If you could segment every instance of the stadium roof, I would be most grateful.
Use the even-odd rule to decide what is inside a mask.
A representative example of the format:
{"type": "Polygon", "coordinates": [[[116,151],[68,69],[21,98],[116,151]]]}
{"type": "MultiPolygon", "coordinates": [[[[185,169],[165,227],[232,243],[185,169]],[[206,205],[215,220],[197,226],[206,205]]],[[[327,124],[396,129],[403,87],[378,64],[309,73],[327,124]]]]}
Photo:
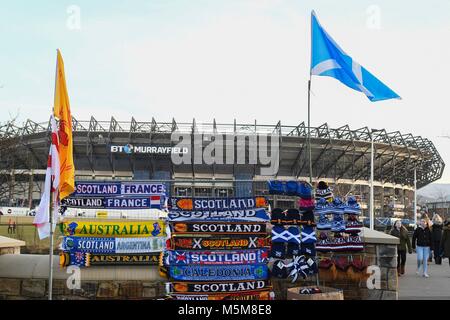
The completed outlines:
{"type": "MultiPolygon", "coordinates": [[[[417,184],[419,188],[439,179],[442,175],[445,165],[443,160],[431,141],[423,137],[381,130],[372,133],[367,126],[353,131],[348,125],[337,128],[330,128],[326,123],[317,127],[311,127],[313,174],[314,178],[331,177],[337,179],[368,180],[370,176],[370,144],[372,134],[376,148],[375,159],[375,180],[413,186],[413,171],[417,168],[417,184]]],[[[166,139],[172,132],[215,134],[269,134],[279,136],[281,149],[280,160],[280,176],[308,176],[307,155],[307,145],[308,127],[303,122],[296,126],[284,125],[279,122],[273,125],[265,125],[255,122],[251,124],[231,123],[197,123],[195,119],[191,122],[178,122],[174,119],[170,122],[158,122],[154,120],[140,123],[133,118],[129,121],[118,121],[112,117],[110,121],[99,121],[93,117],[88,121],[79,121],[73,117],[74,150],[79,163],[87,162],[92,171],[96,170],[94,163],[95,154],[109,159],[110,170],[116,170],[114,160],[120,165],[120,156],[111,154],[105,146],[112,143],[151,143],[155,141],[171,141],[166,139]],[[99,139],[104,142],[99,145],[99,139]]],[[[22,127],[11,124],[0,127],[0,137],[17,139],[20,144],[24,145],[39,166],[44,166],[49,142],[50,123],[37,123],[28,119],[22,127]]],[[[220,171],[219,164],[212,168],[220,171]]],[[[134,171],[134,166],[130,164],[129,168],[134,171]]],[[[192,172],[198,169],[192,167],[192,172]]]]}

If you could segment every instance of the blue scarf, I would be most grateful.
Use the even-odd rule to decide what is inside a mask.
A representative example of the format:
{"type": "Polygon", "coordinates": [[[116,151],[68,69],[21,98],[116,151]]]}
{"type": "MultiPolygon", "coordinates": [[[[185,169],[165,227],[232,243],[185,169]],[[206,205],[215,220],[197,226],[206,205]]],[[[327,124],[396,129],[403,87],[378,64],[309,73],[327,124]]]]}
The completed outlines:
{"type": "Polygon", "coordinates": [[[87,253],[83,253],[79,252],[73,253],[60,252],[60,265],[61,267],[74,266],[82,267],[89,266],[89,254],[87,253]]]}
{"type": "Polygon", "coordinates": [[[242,210],[220,211],[170,211],[168,215],[168,220],[172,222],[176,222],[189,221],[193,222],[197,221],[201,222],[210,221],[233,222],[242,222],[246,221],[251,222],[266,222],[270,220],[270,217],[265,209],[250,209],[248,210],[242,210]]]}
{"type": "Polygon", "coordinates": [[[166,193],[165,185],[161,183],[157,183],[131,182],[127,181],[119,182],[101,182],[81,181],[77,181],[75,184],[75,192],[71,195],[76,197],[83,196],[104,196],[102,197],[110,196],[114,197],[119,196],[142,196],[165,195],[166,193]]]}
{"type": "Polygon", "coordinates": [[[169,275],[172,280],[179,281],[214,281],[247,280],[262,280],[268,278],[268,270],[267,265],[263,264],[258,265],[243,265],[221,266],[193,266],[189,265],[169,267],[169,275]]]}
{"type": "Polygon", "coordinates": [[[162,237],[132,238],[103,238],[87,237],[68,236],[64,237],[61,245],[61,249],[70,253],[81,252],[86,252],[98,254],[140,253],[159,252],[163,251],[166,245],[166,239],[162,237]]]}
{"type": "Polygon", "coordinates": [[[86,267],[94,266],[111,265],[158,265],[160,253],[136,254],[95,254],[76,252],[75,253],[61,252],[60,255],[60,265],[63,267],[71,266],[86,267]]]}
{"type": "Polygon", "coordinates": [[[260,264],[268,262],[268,249],[266,248],[256,250],[248,250],[226,251],[174,251],[170,250],[165,252],[165,265],[227,265],[252,264],[260,264]]]}
{"type": "Polygon", "coordinates": [[[76,208],[103,209],[150,209],[152,208],[157,209],[161,209],[165,197],[158,195],[154,196],[140,197],[70,197],[66,198],[60,202],[63,207],[76,208]]]}

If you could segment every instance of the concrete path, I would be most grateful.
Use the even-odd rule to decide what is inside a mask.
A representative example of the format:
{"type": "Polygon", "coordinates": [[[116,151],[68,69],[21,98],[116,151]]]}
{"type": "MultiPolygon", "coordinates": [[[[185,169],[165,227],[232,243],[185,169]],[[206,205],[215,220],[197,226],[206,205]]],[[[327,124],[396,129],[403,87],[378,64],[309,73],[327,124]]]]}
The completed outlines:
{"type": "Polygon", "coordinates": [[[441,265],[436,265],[433,260],[428,266],[428,272],[430,276],[429,278],[425,278],[416,274],[417,267],[416,254],[407,255],[406,273],[399,278],[399,300],[413,300],[417,299],[422,300],[450,300],[450,268],[448,259],[444,259],[441,265]]]}

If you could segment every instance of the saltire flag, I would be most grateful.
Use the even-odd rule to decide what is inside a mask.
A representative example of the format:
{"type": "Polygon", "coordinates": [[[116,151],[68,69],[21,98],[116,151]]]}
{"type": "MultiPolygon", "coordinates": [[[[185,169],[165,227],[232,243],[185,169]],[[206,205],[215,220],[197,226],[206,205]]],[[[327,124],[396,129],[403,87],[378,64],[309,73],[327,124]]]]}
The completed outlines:
{"type": "MultiPolygon", "coordinates": [[[[58,193],[60,181],[60,165],[58,152],[59,144],[58,131],[55,119],[52,115],[51,117],[51,144],[48,157],[45,181],[44,186],[44,191],[42,195],[40,203],[36,211],[36,214],[33,223],[37,228],[40,240],[44,239],[50,236],[50,225],[49,221],[50,213],[50,201],[53,194],[53,220],[56,224],[56,220],[58,211],[58,193]]],[[[54,223],[53,229],[54,231],[56,225],[54,223]]]]}
{"type": "Polygon", "coordinates": [[[372,102],[390,99],[402,99],[398,95],[378,79],[366,69],[354,60],[346,53],[342,49],[325,30],[320,24],[314,11],[312,11],[311,22],[312,51],[311,54],[311,75],[324,76],[333,77],[352,89],[359,91],[365,94],[368,98],[372,102]]]}
{"type": "Polygon", "coordinates": [[[58,133],[60,146],[59,144],[60,174],[60,180],[59,191],[61,200],[67,197],[75,191],[75,170],[73,157],[72,119],[65,77],[64,62],[59,48],[57,51],[57,62],[55,88],[54,103],[54,114],[59,120],[59,128],[58,133]]]}

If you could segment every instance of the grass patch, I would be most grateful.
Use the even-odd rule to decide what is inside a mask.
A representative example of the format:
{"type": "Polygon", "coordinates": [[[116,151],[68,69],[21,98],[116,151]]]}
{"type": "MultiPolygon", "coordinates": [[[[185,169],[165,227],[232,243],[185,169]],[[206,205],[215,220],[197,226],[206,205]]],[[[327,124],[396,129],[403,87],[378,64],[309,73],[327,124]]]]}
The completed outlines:
{"type": "MultiPolygon", "coordinates": [[[[19,240],[25,241],[26,246],[21,248],[21,252],[27,254],[48,254],[49,251],[50,241],[49,239],[40,240],[38,235],[37,228],[32,224],[33,220],[33,217],[20,217],[0,216],[0,235],[3,236],[19,240]],[[8,233],[8,224],[10,219],[16,222],[16,228],[15,233],[8,233]]],[[[57,227],[55,231],[54,238],[54,249],[59,248],[60,238],[62,235],[58,227],[57,227]]]]}

